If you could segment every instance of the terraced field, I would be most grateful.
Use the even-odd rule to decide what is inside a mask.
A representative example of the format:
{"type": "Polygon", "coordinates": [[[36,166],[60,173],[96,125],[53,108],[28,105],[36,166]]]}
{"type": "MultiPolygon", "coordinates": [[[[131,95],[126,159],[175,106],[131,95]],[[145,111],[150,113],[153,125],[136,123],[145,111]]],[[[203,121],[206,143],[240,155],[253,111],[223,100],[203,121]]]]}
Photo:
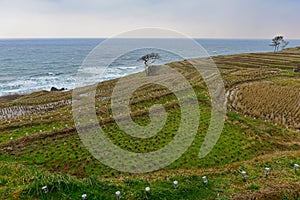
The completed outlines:
{"type": "MultiPolygon", "coordinates": [[[[15,96],[0,99],[0,195],[2,199],[80,199],[82,194],[86,193],[89,199],[116,199],[114,194],[117,190],[121,191],[121,199],[272,199],[300,199],[300,174],[293,171],[294,163],[300,163],[300,137],[299,132],[300,124],[300,73],[293,72],[294,67],[300,62],[300,47],[275,53],[257,53],[214,57],[213,59],[218,66],[225,84],[228,99],[227,104],[228,110],[224,127],[220,138],[211,152],[206,157],[199,159],[198,154],[209,126],[211,111],[211,101],[207,87],[200,74],[186,61],[177,62],[168,64],[186,78],[192,86],[198,99],[200,110],[200,124],[195,138],[188,150],[177,160],[166,168],[151,173],[141,174],[124,173],[112,169],[96,160],[83,145],[76,130],[72,116],[72,92],[50,92],[44,91],[22,96],[15,96]],[[264,173],[265,167],[271,167],[271,174],[267,179],[264,173]],[[202,178],[205,174],[209,178],[209,185],[203,184],[202,178]],[[247,182],[243,181],[241,173],[244,169],[247,173],[247,182]],[[44,194],[40,188],[46,184],[50,192],[44,194]],[[179,188],[175,190],[172,181],[179,180],[179,188]],[[143,191],[146,186],[151,186],[151,193],[143,191]]],[[[110,97],[118,80],[110,80],[97,85],[95,108],[99,122],[107,137],[116,145],[125,150],[140,153],[150,152],[160,149],[172,141],[178,129],[181,112],[178,99],[165,87],[157,85],[146,85],[135,92],[130,101],[131,115],[134,122],[142,126],[150,124],[149,110],[154,103],[163,105],[167,113],[166,124],[156,135],[145,139],[132,137],[119,128],[112,115],[110,97]]]]}
{"type": "Polygon", "coordinates": [[[229,93],[232,110],[233,109],[251,117],[263,119],[267,121],[272,121],[273,123],[280,124],[288,129],[289,127],[300,131],[300,98],[299,87],[293,86],[281,86],[280,84],[276,84],[277,80],[272,81],[247,83],[239,85],[233,89],[229,93]]]}

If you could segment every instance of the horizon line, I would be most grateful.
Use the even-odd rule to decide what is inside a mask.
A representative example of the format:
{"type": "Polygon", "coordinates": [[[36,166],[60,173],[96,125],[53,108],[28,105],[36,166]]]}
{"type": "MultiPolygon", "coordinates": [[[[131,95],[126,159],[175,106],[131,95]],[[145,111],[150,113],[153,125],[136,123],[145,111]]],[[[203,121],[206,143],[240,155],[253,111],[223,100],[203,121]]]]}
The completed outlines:
{"type": "MultiPolygon", "coordinates": [[[[148,37],[135,37],[137,38],[131,37],[117,37],[114,39],[211,39],[211,40],[215,39],[216,40],[220,39],[221,40],[272,40],[272,38],[224,38],[220,37],[220,38],[198,37],[191,37],[187,38],[181,37],[183,38],[167,37],[160,37],[162,38],[156,37],[152,37],[154,38],[148,37]]],[[[0,37],[0,40],[23,40],[30,39],[34,40],[43,39],[113,39],[115,38],[114,37],[110,38],[112,37],[0,37]]],[[[287,40],[300,40],[300,38],[287,38],[287,40]]]]}

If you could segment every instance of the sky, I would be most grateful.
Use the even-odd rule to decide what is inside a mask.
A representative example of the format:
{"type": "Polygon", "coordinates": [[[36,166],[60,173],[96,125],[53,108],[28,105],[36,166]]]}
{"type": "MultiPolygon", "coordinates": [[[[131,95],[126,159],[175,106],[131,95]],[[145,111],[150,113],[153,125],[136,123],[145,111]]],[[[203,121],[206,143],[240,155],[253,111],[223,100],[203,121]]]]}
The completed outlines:
{"type": "Polygon", "coordinates": [[[104,0],[0,0],[0,38],[107,38],[129,30],[147,27],[159,27],[178,31],[194,38],[232,38],[267,39],[272,38],[276,35],[283,35],[287,38],[292,39],[300,39],[300,28],[299,24],[300,14],[300,0],[104,0]]]}

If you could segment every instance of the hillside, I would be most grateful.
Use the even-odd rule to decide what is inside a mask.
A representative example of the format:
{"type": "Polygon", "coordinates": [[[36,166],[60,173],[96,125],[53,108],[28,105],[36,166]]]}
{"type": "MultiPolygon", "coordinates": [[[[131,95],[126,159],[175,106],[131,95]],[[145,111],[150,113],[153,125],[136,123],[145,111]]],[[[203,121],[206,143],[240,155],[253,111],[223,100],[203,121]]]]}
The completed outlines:
{"type": "MultiPolygon", "coordinates": [[[[182,74],[194,88],[200,107],[200,124],[194,142],[181,157],[166,168],[151,173],[141,174],[124,173],[110,168],[96,160],[83,145],[77,133],[72,117],[72,91],[64,92],[55,92],[41,91],[26,95],[16,95],[0,99],[0,195],[2,199],[79,199],[85,192],[89,199],[115,199],[115,191],[121,191],[121,199],[296,199],[300,199],[300,174],[293,171],[294,164],[300,164],[300,74],[292,71],[300,62],[300,48],[293,48],[274,53],[255,53],[212,57],[219,69],[225,84],[228,105],[225,125],[219,140],[211,152],[204,158],[198,158],[198,154],[210,122],[211,103],[207,88],[201,76],[187,61],[176,62],[167,64],[182,74]],[[241,173],[244,169],[247,173],[247,182],[243,181],[241,173]],[[210,182],[206,186],[201,180],[205,174],[210,182]],[[265,167],[271,168],[270,176],[265,177],[265,167]],[[173,180],[178,180],[180,186],[174,190],[173,180]],[[46,184],[49,192],[45,195],[41,189],[46,184]],[[151,186],[151,193],[143,192],[146,186],[151,186]]],[[[99,122],[107,137],[115,144],[125,150],[141,153],[155,151],[170,143],[175,136],[180,120],[180,107],[177,99],[167,88],[157,85],[147,85],[137,90],[131,100],[131,116],[134,122],[143,126],[149,123],[149,108],[155,104],[163,105],[168,115],[164,128],[154,136],[144,139],[131,137],[122,131],[111,116],[111,105],[110,100],[114,87],[118,79],[98,84],[96,96],[96,110],[99,122]]]]}

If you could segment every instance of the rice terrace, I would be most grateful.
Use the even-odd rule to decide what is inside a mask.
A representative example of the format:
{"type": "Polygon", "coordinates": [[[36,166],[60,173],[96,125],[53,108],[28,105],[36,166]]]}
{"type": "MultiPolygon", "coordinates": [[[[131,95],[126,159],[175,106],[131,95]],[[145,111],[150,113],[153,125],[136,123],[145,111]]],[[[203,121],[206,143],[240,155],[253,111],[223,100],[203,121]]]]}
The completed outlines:
{"type": "MultiPolygon", "coordinates": [[[[196,94],[201,111],[199,128],[192,144],[180,158],[166,168],[153,172],[138,174],[119,172],[101,163],[92,156],[81,142],[76,130],[72,115],[72,91],[55,92],[43,91],[22,95],[0,97],[0,193],[1,199],[124,199],[132,200],[137,199],[216,199],[220,200],[231,199],[300,199],[300,170],[297,166],[300,162],[300,73],[295,70],[300,63],[300,46],[276,52],[241,54],[211,57],[219,69],[225,85],[227,101],[227,110],[225,124],[218,142],[207,156],[200,159],[198,154],[210,122],[211,102],[207,87],[200,74],[186,61],[174,62],[167,64],[182,74],[192,86],[196,94]]],[[[98,83],[96,95],[96,111],[99,122],[107,137],[116,145],[125,150],[140,153],[156,151],[171,142],[176,133],[180,119],[180,108],[177,97],[167,88],[157,85],[146,85],[135,92],[130,101],[131,115],[134,122],[142,126],[149,124],[149,108],[155,104],[162,104],[167,112],[166,125],[156,135],[148,138],[137,138],[129,136],[118,127],[112,115],[110,97],[118,79],[98,83]]]]}

